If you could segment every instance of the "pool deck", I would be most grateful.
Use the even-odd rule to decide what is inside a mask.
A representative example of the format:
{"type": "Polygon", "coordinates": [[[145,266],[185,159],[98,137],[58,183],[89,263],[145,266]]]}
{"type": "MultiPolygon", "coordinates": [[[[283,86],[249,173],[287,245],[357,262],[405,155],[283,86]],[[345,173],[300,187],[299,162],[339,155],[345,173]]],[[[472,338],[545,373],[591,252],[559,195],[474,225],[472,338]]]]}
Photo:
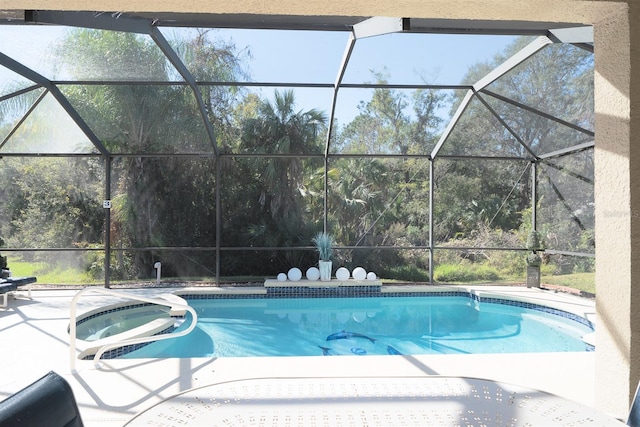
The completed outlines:
{"type": "MultiPolygon", "coordinates": [[[[106,360],[100,369],[95,368],[92,361],[77,361],[75,373],[71,371],[68,328],[71,300],[78,290],[32,290],[32,300],[24,298],[9,299],[8,307],[0,310],[0,401],[52,370],[63,376],[72,385],[85,426],[121,426],[138,413],[178,393],[195,387],[241,379],[305,377],[309,379],[327,377],[402,377],[440,375],[482,378],[515,384],[551,393],[593,407],[594,391],[594,352],[564,353],[456,355],[380,356],[221,358],[106,360]]],[[[495,287],[481,286],[477,291],[496,293],[531,302],[551,305],[595,320],[595,301],[572,295],[522,287],[495,287]]],[[[78,314],[111,302],[111,297],[89,293],[78,300],[78,314]]],[[[123,289],[122,292],[148,297],[177,290],[168,288],[123,289]]],[[[627,414],[611,414],[622,419],[627,414]]]]}

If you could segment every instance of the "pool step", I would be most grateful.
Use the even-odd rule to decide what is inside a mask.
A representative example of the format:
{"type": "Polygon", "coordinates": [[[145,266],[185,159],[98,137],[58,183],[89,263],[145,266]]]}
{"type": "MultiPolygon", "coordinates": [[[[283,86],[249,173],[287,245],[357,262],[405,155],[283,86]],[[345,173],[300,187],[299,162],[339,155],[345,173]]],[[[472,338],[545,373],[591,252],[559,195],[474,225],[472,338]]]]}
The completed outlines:
{"type": "Polygon", "coordinates": [[[128,339],[135,338],[152,336],[173,327],[176,320],[172,318],[157,318],[145,324],[118,334],[105,338],[90,342],[88,341],[78,340],[78,347],[83,348],[78,357],[80,360],[95,355],[100,348],[108,344],[114,344],[128,339]]]}

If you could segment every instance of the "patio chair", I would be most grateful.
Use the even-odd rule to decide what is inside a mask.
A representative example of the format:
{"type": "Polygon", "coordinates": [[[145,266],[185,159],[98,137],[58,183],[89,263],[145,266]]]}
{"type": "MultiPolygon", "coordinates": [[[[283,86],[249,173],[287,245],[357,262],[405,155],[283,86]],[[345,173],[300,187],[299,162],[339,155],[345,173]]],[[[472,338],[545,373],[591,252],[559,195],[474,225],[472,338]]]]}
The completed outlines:
{"type": "Polygon", "coordinates": [[[67,381],[52,371],[35,382],[0,402],[0,427],[83,427],[77,404],[71,388],[67,381]]]}
{"type": "Polygon", "coordinates": [[[6,308],[8,304],[8,297],[11,293],[13,296],[20,286],[27,286],[28,294],[27,298],[31,299],[31,284],[37,281],[36,277],[10,277],[12,278],[0,279],[0,297],[2,297],[2,302],[0,302],[0,308],[6,308]]]}

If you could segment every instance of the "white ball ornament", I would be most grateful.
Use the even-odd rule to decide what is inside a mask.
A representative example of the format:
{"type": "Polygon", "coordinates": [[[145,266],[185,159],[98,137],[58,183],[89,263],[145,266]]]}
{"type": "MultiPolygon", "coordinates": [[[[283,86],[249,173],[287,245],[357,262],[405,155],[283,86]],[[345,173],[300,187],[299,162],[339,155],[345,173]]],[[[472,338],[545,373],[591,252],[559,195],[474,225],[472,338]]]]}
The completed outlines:
{"type": "Polygon", "coordinates": [[[353,270],[352,275],[354,280],[365,280],[367,276],[367,273],[365,269],[361,267],[357,267],[353,270]]]}
{"type": "Polygon", "coordinates": [[[350,273],[348,269],[344,267],[341,267],[337,269],[336,274],[336,279],[339,280],[343,281],[349,279],[350,275],[350,273]]]}
{"type": "Polygon", "coordinates": [[[296,267],[294,267],[289,270],[287,275],[289,280],[294,281],[299,281],[302,277],[302,273],[300,269],[296,267]]]}
{"type": "Polygon", "coordinates": [[[373,272],[368,272],[366,277],[367,277],[368,280],[376,280],[377,278],[376,274],[373,272]]]}
{"type": "Polygon", "coordinates": [[[279,273],[277,276],[277,280],[280,281],[286,281],[287,279],[287,275],[284,273],[279,273]]]}
{"type": "Polygon", "coordinates": [[[306,278],[311,281],[315,281],[319,279],[320,277],[320,273],[318,268],[314,267],[310,267],[306,272],[306,278]]]}

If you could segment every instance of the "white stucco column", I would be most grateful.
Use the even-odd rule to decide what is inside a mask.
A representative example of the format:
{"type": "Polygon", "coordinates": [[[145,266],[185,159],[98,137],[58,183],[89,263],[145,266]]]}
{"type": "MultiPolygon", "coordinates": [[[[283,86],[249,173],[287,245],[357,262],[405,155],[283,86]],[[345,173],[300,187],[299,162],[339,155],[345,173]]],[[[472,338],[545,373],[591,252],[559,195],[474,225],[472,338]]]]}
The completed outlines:
{"type": "Polygon", "coordinates": [[[594,25],[595,39],[595,101],[596,123],[595,177],[596,231],[596,303],[597,313],[596,348],[596,379],[595,402],[599,408],[621,417],[626,417],[629,400],[640,377],[640,268],[640,123],[638,119],[639,85],[637,54],[633,65],[630,49],[638,50],[638,29],[631,28],[629,24],[640,22],[637,12],[624,9],[606,17],[594,25]],[[635,111],[635,120],[630,114],[635,111]]]}

